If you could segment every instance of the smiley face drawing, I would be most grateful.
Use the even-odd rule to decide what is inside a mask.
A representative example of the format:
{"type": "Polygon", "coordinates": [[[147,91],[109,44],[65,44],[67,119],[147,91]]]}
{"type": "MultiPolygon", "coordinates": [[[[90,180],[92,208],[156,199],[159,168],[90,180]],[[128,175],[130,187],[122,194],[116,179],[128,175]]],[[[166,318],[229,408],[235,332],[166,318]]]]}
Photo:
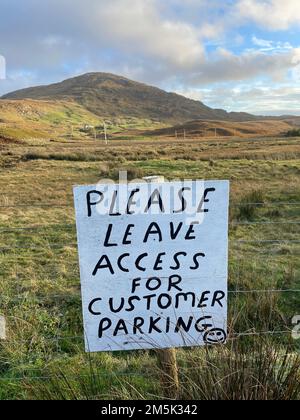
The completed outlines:
{"type": "Polygon", "coordinates": [[[204,343],[209,345],[218,344],[225,344],[227,339],[227,335],[223,329],[214,328],[206,332],[204,336],[204,343]]]}

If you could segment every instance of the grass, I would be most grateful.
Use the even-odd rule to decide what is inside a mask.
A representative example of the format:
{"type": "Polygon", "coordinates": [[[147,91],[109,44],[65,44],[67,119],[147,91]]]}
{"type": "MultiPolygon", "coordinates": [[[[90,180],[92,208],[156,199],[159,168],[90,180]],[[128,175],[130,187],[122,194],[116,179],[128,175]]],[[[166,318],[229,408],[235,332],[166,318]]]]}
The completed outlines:
{"type": "Polygon", "coordinates": [[[131,130],[143,130],[150,127],[154,129],[165,126],[153,120],[149,120],[144,118],[112,118],[100,117],[94,114],[75,102],[59,101],[37,101],[28,99],[24,101],[1,101],[0,106],[0,138],[6,138],[19,141],[33,141],[36,145],[36,140],[61,141],[63,138],[65,141],[94,140],[96,134],[97,139],[104,139],[104,133],[103,122],[106,121],[107,133],[109,138],[115,135],[120,135],[131,130]],[[85,125],[93,128],[88,129],[84,129],[85,125]]]}
{"type": "Polygon", "coordinates": [[[299,377],[300,360],[299,355],[295,355],[275,347],[265,338],[251,342],[246,350],[236,342],[225,348],[195,352],[187,355],[187,371],[183,369],[182,388],[182,398],[190,400],[196,399],[209,400],[288,400],[299,399],[300,388],[299,377]]]}
{"type": "Polygon", "coordinates": [[[239,220],[245,220],[250,221],[254,220],[257,215],[258,209],[264,205],[264,192],[262,191],[254,190],[242,198],[239,208],[239,212],[237,216],[238,221],[239,220]]]}
{"type": "Polygon", "coordinates": [[[287,331],[287,333],[272,335],[232,337],[227,346],[217,349],[178,350],[178,361],[180,368],[180,397],[190,399],[299,399],[299,341],[290,340],[291,318],[299,312],[300,293],[258,293],[253,290],[280,289],[300,289],[300,245],[289,241],[299,239],[300,164],[298,143],[292,138],[196,140],[187,142],[136,138],[131,141],[113,141],[107,146],[99,142],[83,141],[70,143],[58,138],[52,143],[45,138],[37,140],[30,139],[19,143],[6,143],[1,145],[0,156],[0,239],[0,313],[6,316],[8,327],[8,340],[0,343],[0,399],[41,399],[163,398],[156,358],[154,352],[107,353],[88,356],[83,353],[80,291],[72,192],[72,185],[96,183],[101,178],[112,177],[117,180],[119,169],[128,169],[130,179],[151,175],[163,175],[168,179],[229,179],[231,183],[230,247],[229,284],[231,291],[241,290],[245,293],[230,293],[230,326],[235,333],[251,332],[287,331]],[[282,243],[258,243],[267,240],[286,240],[282,243]]]}
{"type": "MultiPolygon", "coordinates": [[[[186,400],[291,400],[299,398],[300,390],[299,374],[300,362],[300,356],[273,346],[267,339],[253,340],[247,351],[238,343],[234,342],[227,346],[213,349],[209,348],[202,350],[180,350],[177,354],[180,377],[180,386],[178,398],[186,400]]],[[[77,362],[76,369],[65,364],[48,370],[50,380],[32,384],[29,380],[26,385],[27,390],[32,398],[69,400],[74,399],[83,400],[100,399],[123,399],[127,400],[138,399],[152,399],[159,400],[165,397],[164,392],[159,386],[159,379],[162,373],[155,362],[155,358],[146,353],[140,353],[133,358],[105,356],[96,360],[82,356],[77,362]],[[135,371],[141,363],[144,367],[143,372],[135,371]],[[146,376],[148,380],[147,385],[143,382],[146,376]],[[106,394],[109,388],[111,393],[106,394]]]]}

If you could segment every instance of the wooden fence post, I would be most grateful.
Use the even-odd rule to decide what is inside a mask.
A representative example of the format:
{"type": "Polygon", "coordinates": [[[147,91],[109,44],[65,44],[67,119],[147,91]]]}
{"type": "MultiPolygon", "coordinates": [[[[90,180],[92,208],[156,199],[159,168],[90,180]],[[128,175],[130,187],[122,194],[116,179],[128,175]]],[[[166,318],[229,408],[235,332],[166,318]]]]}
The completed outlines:
{"type": "Polygon", "coordinates": [[[179,382],[177,361],[176,354],[176,350],[173,348],[169,349],[157,350],[157,354],[159,366],[161,371],[161,381],[162,387],[164,391],[164,396],[169,399],[173,399],[175,400],[179,398],[179,382]]]}
{"type": "MultiPolygon", "coordinates": [[[[178,399],[179,395],[179,381],[177,361],[176,355],[176,351],[173,347],[169,349],[161,349],[156,351],[159,366],[161,373],[161,382],[165,397],[169,399],[178,399]]],[[[160,183],[164,182],[164,176],[151,176],[149,177],[145,177],[144,180],[150,183],[160,183]]]]}
{"type": "Polygon", "coordinates": [[[4,316],[0,315],[0,340],[6,340],[6,321],[4,316]]]}

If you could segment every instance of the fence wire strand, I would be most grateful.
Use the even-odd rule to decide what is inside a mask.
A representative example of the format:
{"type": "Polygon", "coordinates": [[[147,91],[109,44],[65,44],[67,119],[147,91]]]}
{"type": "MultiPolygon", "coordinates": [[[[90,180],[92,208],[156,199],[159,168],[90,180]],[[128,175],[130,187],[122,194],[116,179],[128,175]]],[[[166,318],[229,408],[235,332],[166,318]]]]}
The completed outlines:
{"type": "MultiPolygon", "coordinates": [[[[75,231],[76,226],[73,222],[66,224],[50,224],[29,226],[3,227],[0,228],[0,233],[5,234],[13,234],[20,233],[24,239],[23,232],[47,231],[47,230],[56,229],[60,231],[75,231]]],[[[32,291],[28,291],[28,295],[18,296],[11,299],[2,295],[0,300],[4,301],[7,300],[7,304],[14,303],[19,303],[23,300],[26,301],[30,299],[41,302],[53,299],[69,299],[80,298],[80,290],[75,290],[73,295],[63,293],[59,294],[56,293],[52,295],[47,290],[48,297],[32,294],[32,291]]],[[[77,248],[77,243],[71,242],[67,243],[48,243],[44,246],[18,245],[0,247],[0,252],[4,253],[6,252],[22,250],[31,251],[49,251],[56,249],[63,249],[67,247],[77,248]]],[[[253,245],[290,244],[300,244],[300,240],[294,239],[281,239],[230,240],[230,244],[237,245],[237,249],[233,249],[234,252],[246,252],[241,245],[248,244],[253,245]]],[[[256,294],[300,293],[300,288],[259,289],[245,290],[236,288],[228,291],[229,296],[256,294]]],[[[245,221],[233,220],[229,223],[232,227],[247,226],[300,225],[300,220],[282,220],[278,221],[262,220],[245,221]]],[[[250,330],[248,331],[231,333],[228,340],[234,340],[245,337],[252,337],[284,335],[291,334],[292,330],[284,330],[254,331],[250,330]]],[[[63,209],[68,208],[72,208],[70,204],[48,203],[14,204],[5,203],[0,205],[0,209],[15,208],[13,209],[36,208],[58,208],[63,209]]],[[[236,203],[232,204],[231,208],[239,208],[243,206],[264,207],[282,206],[294,208],[300,206],[300,202],[296,201],[280,201],[276,202],[236,203]]],[[[47,375],[23,376],[14,378],[6,377],[0,377],[0,381],[8,382],[29,381],[47,381],[58,378],[57,376],[47,375]]],[[[148,377],[148,375],[141,372],[115,372],[113,373],[107,373],[95,374],[95,377],[148,377]]],[[[48,342],[58,343],[62,341],[75,342],[79,341],[83,344],[83,335],[77,335],[73,336],[59,336],[52,338],[42,337],[43,341],[48,342]]],[[[70,284],[64,284],[64,286],[69,287],[79,288],[80,284],[79,277],[79,271],[71,275],[78,274],[78,282],[70,284]]],[[[21,343],[35,345],[28,340],[16,340],[20,345],[21,343]]],[[[70,378],[89,377],[92,375],[71,375],[70,378]]],[[[268,255],[271,257],[280,257],[270,252],[267,254],[259,252],[262,255],[268,255]]],[[[66,273],[62,273],[49,280],[57,279],[57,276],[66,276],[66,273]]],[[[15,278],[16,282],[23,281],[29,281],[26,279],[15,278]]],[[[239,272],[238,281],[240,281],[240,268],[238,267],[239,272]]],[[[15,255],[13,261],[17,260],[18,255],[15,255]]],[[[46,282],[48,279],[39,279],[46,282]]],[[[77,280],[73,278],[72,282],[77,280]]]]}
{"type": "MultiPolygon", "coordinates": [[[[76,230],[76,224],[66,224],[62,225],[50,224],[48,225],[42,225],[27,227],[18,227],[4,228],[0,228],[0,233],[11,233],[41,230],[53,229],[66,230],[76,230]]],[[[271,221],[258,221],[248,222],[234,221],[230,222],[230,226],[246,226],[267,225],[265,226],[274,225],[300,225],[300,220],[296,220],[294,221],[279,221],[275,222],[271,221]]]]}
{"type": "MultiPolygon", "coordinates": [[[[28,204],[0,204],[0,208],[64,208],[68,208],[73,209],[72,204],[64,203],[58,204],[60,203],[32,203],[28,204]]],[[[259,207],[268,207],[285,206],[287,207],[300,206],[300,202],[296,201],[284,202],[257,202],[253,203],[249,202],[241,203],[232,203],[231,208],[250,207],[248,206],[259,207]]]]}

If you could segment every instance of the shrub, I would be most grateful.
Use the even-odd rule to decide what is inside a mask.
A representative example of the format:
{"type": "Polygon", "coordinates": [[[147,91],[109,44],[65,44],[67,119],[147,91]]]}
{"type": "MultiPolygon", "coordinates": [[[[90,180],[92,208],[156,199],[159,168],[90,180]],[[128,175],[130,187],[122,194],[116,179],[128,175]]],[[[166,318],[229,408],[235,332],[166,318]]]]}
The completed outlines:
{"type": "Polygon", "coordinates": [[[295,129],[288,131],[286,134],[287,137],[300,137],[300,129],[295,129]]]}

